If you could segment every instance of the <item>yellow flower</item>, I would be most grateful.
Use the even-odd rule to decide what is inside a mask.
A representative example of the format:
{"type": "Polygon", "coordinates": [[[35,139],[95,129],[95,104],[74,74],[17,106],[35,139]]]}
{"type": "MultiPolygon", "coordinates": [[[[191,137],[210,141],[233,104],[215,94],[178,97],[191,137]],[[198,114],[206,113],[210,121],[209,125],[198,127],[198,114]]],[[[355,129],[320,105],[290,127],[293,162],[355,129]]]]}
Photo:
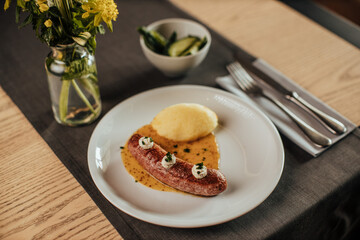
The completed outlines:
{"type": "Polygon", "coordinates": [[[49,8],[47,4],[43,3],[42,2],[39,6],[40,11],[43,12],[48,11],[49,8]]]}
{"type": "Polygon", "coordinates": [[[6,0],[4,6],[4,10],[7,10],[9,8],[11,1],[12,0],[6,0]]]}
{"type": "Polygon", "coordinates": [[[96,12],[95,7],[96,7],[94,3],[95,2],[86,2],[88,3],[84,3],[82,6],[83,10],[84,10],[90,13],[94,13],[96,12]]]}
{"type": "Polygon", "coordinates": [[[36,4],[39,6],[39,10],[42,12],[48,11],[49,9],[49,7],[47,3],[47,0],[36,0],[36,4]]]}
{"type": "Polygon", "coordinates": [[[52,27],[52,21],[49,19],[47,19],[44,23],[44,25],[48,28],[52,27]]]}
{"type": "Polygon", "coordinates": [[[82,18],[86,18],[89,17],[90,14],[88,13],[90,12],[86,12],[82,14],[82,18]]]}
{"type": "Polygon", "coordinates": [[[103,20],[105,22],[111,31],[112,31],[112,21],[115,21],[117,17],[118,13],[117,5],[115,4],[113,0],[89,0],[88,2],[83,4],[82,7],[86,12],[87,13],[84,13],[82,17],[84,18],[88,17],[91,13],[95,14],[94,21],[94,26],[99,26],[99,25],[103,20]]]}

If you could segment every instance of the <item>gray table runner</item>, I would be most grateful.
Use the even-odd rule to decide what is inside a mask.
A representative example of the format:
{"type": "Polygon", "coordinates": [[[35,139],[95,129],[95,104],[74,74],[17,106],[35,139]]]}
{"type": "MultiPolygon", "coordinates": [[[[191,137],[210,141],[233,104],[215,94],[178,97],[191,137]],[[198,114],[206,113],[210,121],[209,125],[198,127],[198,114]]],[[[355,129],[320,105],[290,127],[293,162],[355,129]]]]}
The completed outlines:
{"type": "MultiPolygon", "coordinates": [[[[78,128],[72,128],[61,126],[55,122],[52,113],[44,65],[44,61],[49,49],[37,40],[33,31],[30,27],[18,30],[15,22],[14,9],[10,8],[6,13],[0,12],[1,37],[0,42],[0,83],[3,88],[63,163],[87,192],[124,239],[263,239],[267,238],[282,239],[339,239],[349,231],[359,219],[359,208],[356,203],[360,201],[360,130],[358,129],[317,158],[312,158],[284,137],[285,153],[285,165],[283,174],[278,185],[272,194],[259,206],[251,212],[232,221],[215,226],[196,229],[182,229],[162,227],[144,222],[127,215],[110,204],[101,194],[93,183],[87,167],[87,147],[92,132],[96,124],[78,128]],[[347,225],[344,218],[337,216],[347,216],[347,225]]],[[[170,80],[152,67],[142,54],[138,41],[137,26],[146,25],[156,20],[171,17],[191,18],[167,1],[130,0],[117,2],[120,14],[114,25],[114,32],[98,37],[98,45],[96,56],[104,114],[121,101],[128,97],[145,90],[161,86],[180,84],[196,84],[216,87],[215,78],[226,74],[225,65],[233,61],[232,55],[237,48],[212,31],[213,42],[206,60],[187,77],[170,80]]]]}

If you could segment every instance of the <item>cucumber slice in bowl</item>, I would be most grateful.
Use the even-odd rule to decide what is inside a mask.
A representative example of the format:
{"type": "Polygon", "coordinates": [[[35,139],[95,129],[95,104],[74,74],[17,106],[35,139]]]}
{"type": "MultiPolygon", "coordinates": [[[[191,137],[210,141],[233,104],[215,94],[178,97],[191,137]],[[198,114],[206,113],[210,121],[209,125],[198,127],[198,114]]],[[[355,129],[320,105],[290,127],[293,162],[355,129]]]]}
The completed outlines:
{"type": "Polygon", "coordinates": [[[207,41],[206,37],[205,37],[201,40],[199,40],[195,42],[192,46],[182,53],[181,54],[180,56],[184,56],[193,55],[197,53],[199,51],[206,45],[207,41]]]}
{"type": "Polygon", "coordinates": [[[158,31],[152,30],[148,32],[154,37],[154,38],[161,46],[165,47],[165,46],[167,42],[167,41],[164,36],[157,32],[158,31]]]}
{"type": "Polygon", "coordinates": [[[205,46],[207,42],[207,38],[200,39],[199,37],[190,35],[179,40],[176,40],[177,36],[176,30],[173,32],[168,40],[160,33],[155,30],[149,30],[145,27],[138,27],[138,31],[143,37],[145,43],[147,47],[156,53],[172,57],[176,57],[192,55],[196,54],[201,48],[205,46]]]}
{"type": "Polygon", "coordinates": [[[164,51],[167,41],[164,36],[159,33],[158,32],[153,30],[149,31],[148,31],[146,27],[138,27],[138,32],[143,36],[144,40],[145,43],[148,48],[157,53],[162,54],[164,51]]]}
{"type": "Polygon", "coordinates": [[[199,38],[191,36],[189,36],[181,39],[175,42],[169,47],[168,52],[169,56],[174,57],[182,56],[182,54],[192,47],[198,40],[199,42],[199,38]]]}

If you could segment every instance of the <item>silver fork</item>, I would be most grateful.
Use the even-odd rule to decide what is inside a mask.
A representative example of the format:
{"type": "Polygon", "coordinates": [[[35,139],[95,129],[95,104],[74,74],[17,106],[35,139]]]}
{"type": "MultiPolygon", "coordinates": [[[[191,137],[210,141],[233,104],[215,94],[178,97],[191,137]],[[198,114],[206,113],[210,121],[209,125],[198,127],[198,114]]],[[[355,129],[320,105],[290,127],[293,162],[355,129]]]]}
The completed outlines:
{"type": "Polygon", "coordinates": [[[313,128],[308,124],[300,118],[288,108],[275,98],[262,90],[255,81],[237,61],[233,63],[228,65],[227,69],[232,77],[242,90],[248,94],[258,96],[262,96],[266,98],[275,104],[293,120],[306,135],[310,140],[321,147],[325,147],[331,145],[332,142],[330,138],[327,137],[313,128]]]}

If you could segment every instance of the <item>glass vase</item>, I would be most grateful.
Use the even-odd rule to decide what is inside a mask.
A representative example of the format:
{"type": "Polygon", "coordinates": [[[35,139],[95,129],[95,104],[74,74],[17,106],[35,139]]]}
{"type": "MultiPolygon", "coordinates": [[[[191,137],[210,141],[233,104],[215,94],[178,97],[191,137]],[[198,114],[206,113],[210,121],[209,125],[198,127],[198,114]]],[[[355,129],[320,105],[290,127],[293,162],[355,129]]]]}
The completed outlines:
{"type": "Polygon", "coordinates": [[[63,125],[72,126],[77,126],[89,124],[98,118],[101,112],[101,102],[98,84],[97,72],[95,60],[95,56],[87,51],[87,49],[77,44],[73,43],[68,45],[59,45],[52,47],[50,52],[45,61],[45,65],[54,116],[57,122],[63,125]]]}

